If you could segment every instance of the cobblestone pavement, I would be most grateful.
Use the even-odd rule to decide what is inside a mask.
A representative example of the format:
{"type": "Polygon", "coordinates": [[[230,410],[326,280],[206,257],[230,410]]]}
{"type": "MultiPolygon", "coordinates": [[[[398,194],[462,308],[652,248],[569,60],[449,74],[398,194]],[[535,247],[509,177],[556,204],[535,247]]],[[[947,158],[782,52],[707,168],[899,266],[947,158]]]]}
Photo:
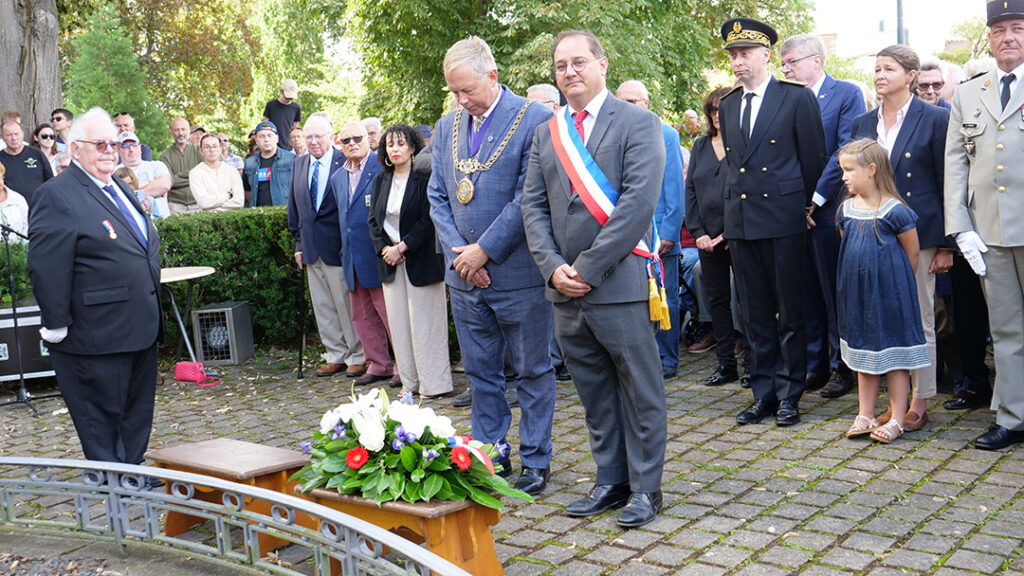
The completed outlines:
{"type": "MultiPolygon", "coordinates": [[[[1024,575],[1021,541],[1024,536],[1024,451],[983,452],[968,445],[994,421],[990,411],[948,412],[940,407],[945,395],[934,399],[929,425],[888,446],[842,437],[857,411],[855,394],[829,401],[811,393],[802,400],[803,423],[787,430],[768,424],[739,427],[733,417],[751,398],[736,384],[711,389],[700,384],[713,368],[713,355],[684,355],[679,377],[667,382],[669,437],[664,478],[665,511],[646,528],[623,531],[616,526],[613,511],[591,519],[568,518],[561,509],[588,490],[596,473],[589,451],[583,412],[571,383],[559,383],[554,434],[554,459],[549,487],[533,504],[510,503],[494,531],[498,555],[508,574],[574,576],[602,575],[759,576],[805,575],[810,576],[934,574],[945,576],[980,574],[1024,575]]],[[[308,366],[305,381],[294,380],[294,355],[272,350],[240,367],[223,367],[224,384],[210,389],[171,381],[158,389],[152,449],[223,436],[292,448],[308,437],[324,410],[341,402],[350,391],[349,380],[316,378],[308,366]]],[[[39,401],[44,417],[34,419],[24,406],[0,407],[0,453],[61,458],[82,458],[75,432],[61,400],[39,401]]],[[[452,408],[448,399],[425,401],[452,419],[458,429],[469,430],[469,410],[452,408]]],[[[3,387],[3,399],[10,398],[11,386],[3,387]]],[[[457,389],[466,385],[460,374],[457,389]]]]}

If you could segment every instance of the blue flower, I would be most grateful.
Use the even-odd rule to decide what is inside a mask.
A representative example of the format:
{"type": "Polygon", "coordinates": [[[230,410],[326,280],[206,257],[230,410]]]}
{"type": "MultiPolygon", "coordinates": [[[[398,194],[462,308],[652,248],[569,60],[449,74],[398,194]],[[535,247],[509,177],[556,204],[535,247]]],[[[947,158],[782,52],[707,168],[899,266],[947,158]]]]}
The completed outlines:
{"type": "Polygon", "coordinates": [[[395,438],[392,443],[392,445],[393,449],[397,451],[402,449],[401,448],[405,445],[404,444],[400,438],[395,438]]]}
{"type": "Polygon", "coordinates": [[[331,433],[331,440],[336,440],[346,438],[347,434],[345,427],[339,422],[333,429],[331,433]]]}
{"type": "Polygon", "coordinates": [[[432,449],[428,449],[424,448],[422,451],[422,459],[429,462],[436,458],[440,456],[440,455],[436,450],[432,449]]]}
{"type": "Polygon", "coordinates": [[[410,443],[414,442],[417,438],[416,434],[411,433],[407,433],[405,429],[402,425],[398,425],[395,429],[395,434],[397,439],[404,443],[410,443]]]}
{"type": "Polygon", "coordinates": [[[413,406],[415,402],[413,393],[408,393],[401,396],[400,400],[402,404],[413,406]]]}
{"type": "Polygon", "coordinates": [[[313,445],[312,441],[307,440],[300,443],[300,447],[303,453],[307,455],[311,454],[312,445],[313,445]]]}
{"type": "Polygon", "coordinates": [[[495,444],[494,447],[497,452],[500,456],[505,457],[509,455],[511,447],[506,441],[502,440],[495,444]]]}

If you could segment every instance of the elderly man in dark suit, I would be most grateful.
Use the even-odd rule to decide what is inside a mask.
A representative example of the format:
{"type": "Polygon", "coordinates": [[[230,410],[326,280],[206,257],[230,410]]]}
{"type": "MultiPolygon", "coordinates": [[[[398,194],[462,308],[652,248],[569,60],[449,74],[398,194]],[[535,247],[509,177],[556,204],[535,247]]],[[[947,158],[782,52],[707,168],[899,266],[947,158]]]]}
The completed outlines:
{"type": "Polygon", "coordinates": [[[341,238],[338,201],[329,184],[330,177],[341,170],[346,158],[332,147],[333,128],[329,118],[324,113],[314,113],[303,127],[309,153],[295,158],[292,170],[291,191],[288,204],[288,226],[296,240],[295,260],[300,269],[306,264],[311,299],[321,340],[327,351],[327,362],[315,371],[319,377],[328,377],[340,372],[349,377],[361,377],[365,372],[363,349],[352,323],[348,288],[341,267],[341,238]]]}
{"type": "MultiPolygon", "coordinates": [[[[460,108],[439,120],[434,131],[431,178],[428,189],[432,218],[443,253],[454,321],[472,394],[472,430],[474,438],[507,449],[506,434],[513,418],[505,394],[504,358],[507,349],[511,352],[521,410],[519,454],[523,469],[514,486],[531,494],[539,494],[547,484],[552,446],[551,436],[555,396],[555,380],[547,343],[552,321],[551,305],[544,300],[544,282],[527,249],[519,201],[534,129],[553,115],[550,110],[520,97],[498,82],[496,65],[487,43],[474,36],[455,43],[446,53],[444,68],[445,81],[460,108]]],[[[508,474],[512,465],[506,452],[496,459],[508,474]]]]}
{"type": "Polygon", "coordinates": [[[339,207],[339,225],[342,237],[341,248],[342,269],[349,294],[353,324],[363,346],[365,358],[369,365],[366,373],[354,382],[360,386],[393,378],[394,366],[389,354],[389,328],[382,287],[377,268],[377,258],[368,225],[372,180],[381,170],[375,152],[371,151],[369,137],[365,127],[360,122],[350,122],[341,128],[339,134],[346,163],[330,178],[331,186],[339,207]]]}
{"type": "Polygon", "coordinates": [[[591,32],[572,30],[560,33],[554,40],[553,59],[556,80],[569,105],[557,117],[536,130],[524,189],[522,209],[530,249],[547,285],[547,297],[555,303],[555,331],[584,407],[597,474],[596,483],[587,496],[566,506],[569,515],[586,517],[626,504],[617,516],[620,527],[638,527],[653,521],[662,506],[661,482],[666,438],[665,394],[661,363],[649,310],[649,266],[657,250],[653,219],[662,187],[666,153],[658,118],[651,112],[614,98],[607,90],[605,80],[608,64],[599,41],[591,32]]]}
{"type": "Polygon", "coordinates": [[[157,340],[163,335],[160,314],[160,248],[158,234],[128,185],[112,175],[119,161],[115,126],[106,112],[96,107],[75,119],[68,139],[74,162],[65,171],[39,188],[30,220],[29,272],[42,317],[41,335],[48,343],[59,386],[88,459],[138,464],[143,461],[152,426],[157,368],[157,340]]]}
{"type": "Polygon", "coordinates": [[[798,404],[806,382],[806,349],[802,294],[804,242],[813,194],[827,160],[825,135],[816,96],[799,83],[775,80],[766,68],[777,33],[768,25],[745,17],[727,21],[721,31],[732,70],[742,84],[722,98],[718,112],[726,150],[725,217],[724,233],[732,254],[752,360],[750,380],[755,402],[736,416],[739,424],[752,424],[774,415],[778,426],[790,426],[800,421],[798,404]]]}
{"type": "MultiPolygon", "coordinates": [[[[808,224],[811,228],[807,236],[804,289],[804,304],[807,344],[807,374],[805,380],[807,390],[821,389],[822,397],[833,398],[846,394],[854,384],[852,373],[842,360],[839,349],[838,318],[836,304],[836,283],[840,238],[835,222],[835,212],[843,196],[842,173],[836,161],[828,164],[815,187],[808,224]]],[[[813,92],[820,107],[826,142],[825,153],[830,157],[849,140],[854,119],[866,111],[860,88],[850,83],[836,80],[823,71],[826,58],[824,45],[818,36],[804,34],[789,37],[780,48],[783,71],[787,79],[803,83],[813,92]]]]}

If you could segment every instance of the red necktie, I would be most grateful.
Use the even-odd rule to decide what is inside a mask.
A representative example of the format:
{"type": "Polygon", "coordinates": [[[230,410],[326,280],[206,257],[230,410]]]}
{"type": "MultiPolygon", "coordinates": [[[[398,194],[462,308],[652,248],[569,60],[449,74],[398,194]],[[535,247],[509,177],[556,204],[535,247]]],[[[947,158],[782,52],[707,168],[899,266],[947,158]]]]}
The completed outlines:
{"type": "Polygon", "coordinates": [[[585,109],[583,111],[576,113],[572,115],[574,119],[574,125],[581,138],[585,143],[585,138],[584,131],[583,122],[586,117],[588,113],[585,109]]]}

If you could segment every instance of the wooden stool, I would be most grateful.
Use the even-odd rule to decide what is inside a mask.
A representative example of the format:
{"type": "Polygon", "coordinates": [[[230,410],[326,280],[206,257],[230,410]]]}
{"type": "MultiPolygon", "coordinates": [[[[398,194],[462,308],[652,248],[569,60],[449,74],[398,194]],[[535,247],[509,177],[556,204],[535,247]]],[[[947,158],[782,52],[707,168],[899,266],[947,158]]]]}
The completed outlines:
{"type": "MultiPolygon", "coordinates": [[[[379,506],[372,500],[350,495],[342,495],[335,491],[319,488],[300,495],[317,503],[359,518],[385,529],[393,531],[414,542],[425,543],[428,550],[462,568],[471,574],[486,575],[503,575],[503,569],[495,554],[491,527],[497,523],[500,517],[499,511],[477,504],[471,500],[461,501],[442,501],[426,503],[409,503],[404,501],[386,502],[379,506]]],[[[331,574],[340,574],[340,564],[332,558],[331,565],[331,574]]]]}
{"type": "MultiPolygon", "coordinates": [[[[287,480],[292,474],[308,463],[309,457],[299,452],[226,438],[220,438],[203,442],[186,444],[163,449],[149,451],[144,455],[160,468],[201,474],[290,495],[294,492],[295,483],[287,480]]],[[[174,511],[168,511],[164,522],[165,534],[169,537],[178,536],[206,519],[174,511]]],[[[196,485],[194,498],[209,502],[222,503],[222,491],[196,485]]],[[[258,537],[261,555],[290,542],[261,533],[258,537]]],[[[246,499],[246,509],[269,516],[271,504],[266,501],[246,499]]],[[[316,521],[306,514],[296,512],[295,523],[312,529],[318,528],[316,521]]],[[[169,494],[172,488],[169,482],[166,487],[169,494]]]]}

